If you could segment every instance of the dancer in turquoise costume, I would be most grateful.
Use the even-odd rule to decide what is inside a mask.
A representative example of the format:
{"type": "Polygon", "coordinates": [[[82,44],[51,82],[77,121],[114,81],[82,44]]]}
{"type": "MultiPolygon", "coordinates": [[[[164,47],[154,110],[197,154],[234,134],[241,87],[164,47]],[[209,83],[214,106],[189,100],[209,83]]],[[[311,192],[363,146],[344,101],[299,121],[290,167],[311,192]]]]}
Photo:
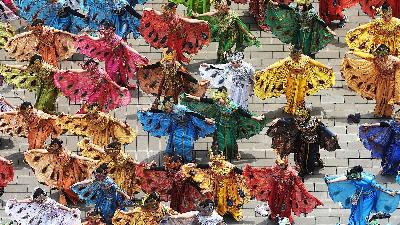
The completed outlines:
{"type": "Polygon", "coordinates": [[[395,118],[391,120],[373,124],[365,124],[359,127],[359,136],[365,148],[370,151],[373,158],[377,158],[382,159],[381,163],[382,169],[381,173],[384,175],[392,175],[396,174],[400,169],[400,111],[396,111],[395,118]]]}
{"type": "Polygon", "coordinates": [[[138,119],[141,123],[144,130],[149,132],[153,136],[169,136],[168,143],[165,150],[165,153],[171,156],[177,155],[181,157],[184,162],[193,162],[193,154],[194,142],[200,137],[204,137],[214,132],[216,128],[212,120],[190,110],[186,106],[180,105],[174,105],[172,98],[164,98],[163,106],[163,110],[153,109],[146,111],[138,111],[138,119]]]}
{"type": "Polygon", "coordinates": [[[43,20],[44,25],[60,30],[66,31],[72,33],[77,33],[84,29],[88,26],[86,16],[82,14],[76,9],[71,8],[68,4],[55,1],[55,2],[48,0],[35,0],[34,3],[30,0],[16,0],[15,5],[19,8],[18,13],[19,16],[24,19],[31,23],[36,19],[40,19],[43,20]]]}
{"type": "Polygon", "coordinates": [[[113,24],[115,27],[115,33],[122,38],[126,39],[129,34],[132,34],[133,38],[138,38],[139,36],[138,28],[140,27],[140,23],[141,15],[134,9],[136,4],[143,4],[146,2],[143,0],[86,0],[83,5],[89,19],[89,26],[91,30],[97,31],[102,24],[107,23],[113,24]]]}
{"type": "Polygon", "coordinates": [[[265,23],[271,30],[274,35],[283,43],[290,44],[297,46],[302,49],[304,55],[306,55],[315,58],[315,54],[323,48],[334,39],[335,34],[318,15],[311,3],[311,0],[297,0],[289,6],[285,4],[280,4],[276,2],[270,1],[266,4],[265,19],[265,23]]]}
{"type": "Polygon", "coordinates": [[[348,225],[368,225],[371,213],[392,213],[396,210],[400,200],[400,196],[398,192],[387,189],[384,188],[375,181],[374,175],[364,172],[362,166],[354,166],[346,175],[332,176],[325,176],[325,181],[328,186],[328,192],[333,201],[336,202],[341,203],[342,207],[347,209],[351,209],[351,211],[348,225]]]}
{"type": "Polygon", "coordinates": [[[126,210],[125,206],[130,202],[130,197],[121,190],[117,185],[111,178],[107,176],[107,171],[108,169],[106,164],[103,164],[93,173],[94,177],[75,184],[71,187],[72,191],[76,193],[80,199],[85,201],[87,205],[95,205],[94,214],[100,214],[102,218],[107,225],[112,225],[112,218],[114,214],[117,209],[126,210]]]}

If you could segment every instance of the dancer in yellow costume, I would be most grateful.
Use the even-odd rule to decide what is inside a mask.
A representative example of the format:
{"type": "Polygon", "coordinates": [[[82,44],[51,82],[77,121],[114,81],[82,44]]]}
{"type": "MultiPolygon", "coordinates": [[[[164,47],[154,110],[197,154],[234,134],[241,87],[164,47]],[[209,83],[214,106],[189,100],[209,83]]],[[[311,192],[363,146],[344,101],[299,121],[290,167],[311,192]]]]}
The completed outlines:
{"type": "Polygon", "coordinates": [[[392,16],[392,10],[390,6],[384,3],[380,10],[383,17],[373,20],[373,21],[355,28],[349,31],[346,36],[346,42],[348,46],[351,51],[360,51],[372,54],[379,44],[384,44],[389,47],[391,51],[390,54],[397,56],[400,54],[400,19],[396,18],[392,16]]]}
{"type": "Polygon", "coordinates": [[[265,70],[256,72],[254,80],[255,80],[254,91],[257,97],[263,100],[267,98],[276,97],[286,94],[287,104],[284,109],[285,112],[292,114],[297,110],[305,107],[305,95],[312,95],[323,89],[333,86],[335,82],[335,77],[332,69],[314,60],[307,56],[303,55],[298,47],[293,47],[289,57],[279,61],[268,67],[265,70]]]}
{"type": "Polygon", "coordinates": [[[131,128],[128,124],[122,122],[112,117],[108,114],[101,112],[98,104],[93,104],[84,109],[83,114],[70,115],[62,114],[58,116],[57,125],[61,127],[62,129],[70,132],[80,136],[89,137],[93,137],[93,143],[102,147],[108,145],[112,141],[117,141],[123,144],[128,144],[132,142],[136,136],[135,130],[131,128]]]}
{"type": "Polygon", "coordinates": [[[160,197],[157,192],[154,192],[144,198],[142,205],[137,207],[132,210],[128,211],[118,210],[116,211],[112,220],[112,225],[159,225],[165,216],[170,215],[179,214],[168,207],[162,204],[160,197]]]}
{"type": "Polygon", "coordinates": [[[242,220],[242,206],[250,201],[251,196],[250,191],[246,185],[241,170],[234,165],[225,160],[224,155],[214,155],[210,150],[210,162],[204,165],[200,164],[196,165],[191,164],[187,164],[182,167],[188,177],[190,176],[197,183],[202,190],[210,190],[217,206],[216,209],[219,215],[231,214],[234,219],[238,221],[242,220]]]}
{"type": "Polygon", "coordinates": [[[133,157],[123,151],[122,148],[121,143],[117,142],[113,142],[109,144],[103,148],[92,143],[91,144],[89,139],[86,138],[78,143],[82,156],[86,157],[91,159],[98,160],[102,163],[106,163],[109,169],[108,176],[114,180],[116,184],[130,196],[137,193],[141,190],[140,187],[139,179],[137,179],[135,171],[138,164],[133,157]]]}
{"type": "Polygon", "coordinates": [[[341,70],[343,78],[346,80],[348,87],[362,96],[367,99],[376,99],[376,105],[374,114],[378,116],[391,117],[394,108],[393,104],[399,104],[400,100],[400,59],[390,54],[390,50],[388,46],[381,44],[375,49],[373,54],[371,54],[360,52],[349,52],[361,58],[355,59],[351,58],[346,55],[342,64],[341,70]]]}

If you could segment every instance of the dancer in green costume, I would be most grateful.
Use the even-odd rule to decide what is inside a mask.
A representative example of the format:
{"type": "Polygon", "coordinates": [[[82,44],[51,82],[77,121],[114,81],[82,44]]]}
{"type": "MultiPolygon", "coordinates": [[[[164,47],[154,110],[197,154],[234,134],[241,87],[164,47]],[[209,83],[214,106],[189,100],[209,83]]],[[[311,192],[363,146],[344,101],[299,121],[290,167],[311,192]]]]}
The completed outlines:
{"type": "Polygon", "coordinates": [[[219,43],[217,53],[217,63],[227,63],[226,57],[227,53],[232,53],[233,46],[235,48],[235,52],[243,52],[245,48],[255,45],[259,48],[260,44],[256,37],[252,34],[247,26],[240,18],[236,12],[230,10],[229,5],[225,0],[218,1],[213,1],[213,7],[217,10],[201,14],[193,13],[193,17],[208,21],[210,26],[211,31],[211,35],[212,41],[215,41],[219,43]]]}
{"type": "Polygon", "coordinates": [[[252,115],[250,112],[236,105],[228,98],[227,89],[221,86],[212,98],[206,98],[190,95],[186,95],[186,98],[181,98],[181,104],[186,106],[190,109],[203,115],[207,115],[208,118],[214,118],[217,128],[217,129],[214,135],[213,148],[214,152],[218,154],[224,154],[227,159],[231,160],[235,158],[240,159],[240,155],[238,149],[237,140],[245,138],[247,139],[261,132],[267,123],[267,122],[263,115],[257,116],[252,115]]]}
{"type": "Polygon", "coordinates": [[[335,34],[325,23],[319,16],[313,7],[310,0],[296,0],[295,3],[291,3],[290,5],[281,4],[276,2],[270,1],[266,4],[265,19],[265,23],[270,28],[272,32],[278,39],[284,43],[300,47],[305,55],[315,58],[315,54],[323,48],[334,39],[335,34]]]}
{"type": "Polygon", "coordinates": [[[14,84],[17,88],[26,89],[33,92],[34,91],[36,95],[36,99],[35,108],[43,111],[47,113],[54,113],[56,100],[60,92],[54,85],[53,75],[58,70],[49,64],[45,63],[40,55],[34,55],[31,59],[28,66],[12,65],[4,65],[0,64],[0,75],[4,76],[5,83],[14,84]]]}

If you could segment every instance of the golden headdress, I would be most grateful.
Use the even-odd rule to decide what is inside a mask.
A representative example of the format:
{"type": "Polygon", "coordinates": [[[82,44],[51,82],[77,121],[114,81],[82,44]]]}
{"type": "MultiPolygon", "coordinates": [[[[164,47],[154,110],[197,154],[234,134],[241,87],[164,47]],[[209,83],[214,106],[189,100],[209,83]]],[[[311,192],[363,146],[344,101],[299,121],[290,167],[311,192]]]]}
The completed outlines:
{"type": "Polygon", "coordinates": [[[307,118],[310,117],[310,110],[309,110],[305,108],[300,108],[302,109],[297,109],[294,114],[297,117],[307,118]]]}
{"type": "Polygon", "coordinates": [[[276,165],[280,165],[278,166],[283,165],[288,166],[289,163],[288,158],[289,157],[285,156],[282,157],[278,154],[275,161],[276,165]]]}
{"type": "Polygon", "coordinates": [[[171,61],[173,61],[175,59],[177,54],[176,53],[174,50],[167,48],[163,50],[163,55],[162,62],[171,61]]]}
{"type": "Polygon", "coordinates": [[[295,2],[299,5],[308,5],[306,6],[311,5],[312,1],[310,0],[295,0],[295,2]]]}

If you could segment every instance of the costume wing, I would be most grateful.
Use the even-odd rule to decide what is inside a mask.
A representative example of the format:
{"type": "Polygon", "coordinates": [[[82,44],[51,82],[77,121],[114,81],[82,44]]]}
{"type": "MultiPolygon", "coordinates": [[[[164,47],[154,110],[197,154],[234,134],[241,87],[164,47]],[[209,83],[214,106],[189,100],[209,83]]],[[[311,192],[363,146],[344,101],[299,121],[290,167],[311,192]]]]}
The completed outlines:
{"type": "Polygon", "coordinates": [[[25,161],[31,166],[34,171],[38,181],[44,183],[49,186],[52,187],[62,188],[62,183],[65,182],[72,184],[79,182],[90,177],[92,172],[97,168],[98,162],[90,159],[76,156],[68,155],[68,158],[60,157],[56,154],[49,153],[46,149],[34,149],[28,151],[24,153],[25,161]]]}
{"type": "Polygon", "coordinates": [[[394,196],[393,196],[379,190],[377,200],[375,207],[375,211],[378,212],[388,213],[392,213],[396,210],[398,206],[400,201],[400,197],[399,193],[394,196]]]}
{"type": "Polygon", "coordinates": [[[131,96],[128,89],[121,87],[111,80],[111,79],[106,72],[99,69],[96,74],[90,71],[60,71],[54,75],[54,80],[55,86],[61,89],[62,93],[72,101],[77,102],[84,102],[88,104],[97,103],[102,107],[105,112],[109,111],[122,106],[126,106],[130,102],[131,96]]]}
{"type": "Polygon", "coordinates": [[[156,63],[148,66],[144,66],[138,69],[137,76],[138,84],[141,90],[146,93],[148,94],[157,95],[159,90],[160,90],[162,84],[162,80],[164,79],[163,69],[161,64],[160,63],[156,63]]]}
{"type": "Polygon", "coordinates": [[[0,49],[2,49],[6,44],[9,39],[15,35],[15,31],[12,27],[11,25],[4,23],[0,22],[0,49]]]}
{"type": "Polygon", "coordinates": [[[286,44],[295,43],[297,32],[299,31],[300,27],[296,13],[294,9],[286,5],[282,4],[275,6],[271,3],[267,3],[265,7],[265,22],[271,30],[274,35],[281,41],[286,44]]]}
{"type": "Polygon", "coordinates": [[[275,182],[272,176],[272,169],[270,168],[254,168],[247,164],[243,170],[243,175],[245,179],[246,183],[250,190],[252,196],[255,196],[257,200],[261,201],[268,202],[271,194],[271,192],[273,189],[274,182],[275,182]]]}
{"type": "Polygon", "coordinates": [[[320,140],[320,147],[325,149],[328,151],[334,151],[341,148],[339,145],[337,135],[336,135],[333,133],[327,128],[322,124],[320,126],[319,136],[320,140]]]}
{"type": "Polygon", "coordinates": [[[137,115],[138,119],[142,125],[144,130],[148,132],[153,136],[159,137],[163,136],[167,136],[171,132],[172,118],[167,114],[163,112],[138,111],[137,115]]]}
{"type": "Polygon", "coordinates": [[[228,64],[216,65],[212,65],[212,64],[207,67],[200,66],[199,71],[200,74],[203,80],[204,79],[210,81],[211,86],[215,88],[218,88],[222,86],[228,87],[230,86],[230,82],[229,75],[225,68],[228,64]]]}
{"type": "Polygon", "coordinates": [[[25,68],[21,67],[17,67],[5,65],[0,65],[0,73],[4,78],[4,80],[6,83],[15,85],[17,88],[26,89],[32,92],[36,92],[40,87],[42,83],[40,79],[37,74],[27,71],[25,71],[25,68]]]}
{"type": "Polygon", "coordinates": [[[298,216],[302,213],[307,214],[309,213],[318,206],[323,204],[320,200],[315,197],[308,192],[304,184],[299,176],[295,177],[295,182],[294,187],[292,191],[292,202],[291,200],[292,206],[291,205],[293,213],[298,216]]]}
{"type": "Polygon", "coordinates": [[[202,137],[203,138],[207,136],[208,135],[213,134],[216,129],[216,128],[215,124],[209,124],[205,121],[195,116],[191,116],[191,120],[194,125],[197,129],[197,133],[198,137],[202,137]]]}
{"type": "Polygon", "coordinates": [[[216,182],[213,178],[211,173],[213,172],[209,169],[203,169],[190,166],[186,165],[184,165],[182,171],[183,174],[187,177],[191,178],[198,186],[201,190],[206,190],[210,192],[214,195],[218,193],[214,193],[216,186],[215,188],[214,182],[216,182]]]}
{"type": "Polygon", "coordinates": [[[240,115],[238,115],[238,126],[239,124],[238,131],[238,139],[244,139],[242,138],[248,139],[251,137],[260,133],[266,125],[268,121],[267,119],[263,119],[262,121],[258,121],[254,119],[245,117],[240,115]]]}
{"type": "Polygon", "coordinates": [[[170,193],[174,186],[174,181],[172,176],[171,178],[167,171],[161,170],[157,170],[151,169],[151,164],[141,163],[137,166],[136,172],[136,176],[141,180],[141,188],[145,193],[150,194],[155,191],[159,193],[162,200],[165,201],[170,201],[171,199],[170,193]]]}
{"type": "Polygon", "coordinates": [[[8,53],[10,57],[14,58],[19,61],[29,61],[34,54],[39,54],[39,50],[35,47],[37,47],[39,43],[39,37],[35,35],[32,31],[28,31],[28,32],[21,33],[16,35],[8,40],[4,47],[5,49],[8,53]]]}
{"type": "Polygon", "coordinates": [[[80,211],[76,209],[69,211],[62,209],[60,204],[49,198],[46,202],[41,204],[33,201],[25,203],[21,203],[14,199],[11,199],[7,201],[5,209],[7,215],[8,215],[19,224],[36,224],[38,225],[55,224],[72,225],[81,224],[80,211]]]}
{"type": "Polygon", "coordinates": [[[4,112],[0,113],[0,132],[13,136],[27,137],[28,135],[28,126],[24,120],[24,118],[16,111],[12,111],[10,112],[4,112]]]}
{"type": "Polygon", "coordinates": [[[292,119],[286,118],[278,118],[273,121],[271,125],[267,131],[267,135],[271,137],[272,137],[272,143],[271,147],[279,152],[280,155],[284,155],[285,156],[298,151],[296,144],[296,140],[298,133],[297,129],[294,126],[294,122],[292,119]]]}
{"type": "MultiPolygon", "coordinates": [[[[334,202],[339,203],[341,204],[343,208],[349,209],[353,207],[351,199],[355,193],[356,193],[357,189],[353,182],[348,180],[339,182],[331,183],[327,183],[328,189],[328,193],[331,198],[334,202]]],[[[327,176],[323,178],[326,180],[332,180],[338,177],[339,176],[327,176]]]]}
{"type": "Polygon", "coordinates": [[[179,61],[189,61],[182,53],[195,54],[204,46],[209,44],[210,40],[210,29],[207,22],[195,19],[181,18],[176,16],[172,22],[170,18],[166,18],[161,12],[151,9],[144,9],[141,21],[140,33],[148,44],[156,48],[172,48],[177,52],[179,61]],[[175,29],[170,29],[171,25],[175,27],[175,29]]]}
{"type": "Polygon", "coordinates": [[[376,80],[378,72],[373,62],[363,59],[354,59],[347,57],[345,57],[341,66],[341,72],[342,76],[345,80],[349,88],[350,89],[356,92],[366,99],[375,99],[376,93],[376,80]]]}
{"type": "Polygon", "coordinates": [[[307,82],[308,82],[307,87],[306,94],[308,95],[312,95],[318,92],[323,89],[325,89],[331,87],[335,84],[335,76],[333,70],[318,62],[310,58],[310,62],[307,64],[305,69],[304,70],[306,74],[304,74],[308,77],[307,82]]]}
{"type": "Polygon", "coordinates": [[[218,105],[215,103],[206,103],[193,100],[189,98],[181,97],[180,101],[182,105],[184,105],[188,107],[191,110],[209,118],[215,118],[219,115],[220,111],[218,105]]]}
{"type": "Polygon", "coordinates": [[[290,72],[286,67],[285,62],[289,59],[284,59],[275,63],[268,67],[264,70],[256,72],[254,76],[254,82],[255,80],[254,88],[254,92],[257,97],[263,100],[273,97],[279,97],[286,93],[286,89],[287,77],[290,72]]]}
{"type": "Polygon", "coordinates": [[[314,16],[312,25],[313,32],[312,30],[311,45],[311,50],[310,48],[311,53],[315,53],[326,47],[335,37],[332,33],[330,33],[324,21],[315,13],[314,16]]]}
{"type": "Polygon", "coordinates": [[[76,40],[74,44],[75,48],[81,53],[89,57],[96,59],[100,61],[104,61],[108,59],[112,54],[112,50],[113,50],[109,44],[104,39],[100,38],[96,38],[92,37],[87,34],[83,34],[76,37],[76,40]]]}
{"type": "Polygon", "coordinates": [[[58,58],[58,60],[65,60],[71,57],[76,51],[75,46],[74,48],[75,37],[73,34],[63,31],[52,29],[52,31],[54,34],[54,42],[53,44],[56,51],[56,54],[58,58]]]}
{"type": "Polygon", "coordinates": [[[383,158],[385,150],[390,143],[392,138],[392,131],[390,127],[373,126],[369,125],[363,125],[359,127],[359,137],[365,148],[371,152],[372,157],[379,158],[383,158]]]}
{"type": "Polygon", "coordinates": [[[5,187],[9,182],[13,181],[14,176],[14,172],[13,163],[5,158],[4,158],[0,156],[0,187],[5,187]]]}

